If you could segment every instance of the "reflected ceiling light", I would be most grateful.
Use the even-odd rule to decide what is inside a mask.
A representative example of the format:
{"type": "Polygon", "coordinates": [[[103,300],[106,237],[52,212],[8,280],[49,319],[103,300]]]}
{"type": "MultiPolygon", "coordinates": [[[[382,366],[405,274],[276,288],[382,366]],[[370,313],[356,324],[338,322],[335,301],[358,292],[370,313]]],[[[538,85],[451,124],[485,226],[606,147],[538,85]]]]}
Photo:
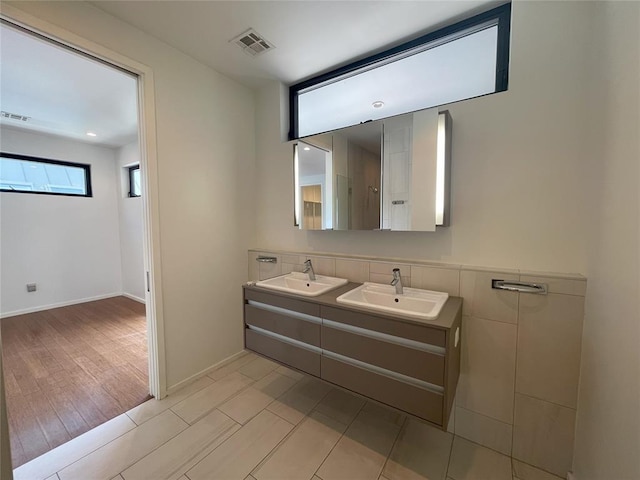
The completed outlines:
{"type": "Polygon", "coordinates": [[[86,135],[92,137],[96,137],[97,135],[96,133],[92,132],[86,132],[86,135]]]}
{"type": "Polygon", "coordinates": [[[372,103],[372,106],[377,109],[382,108],[384,106],[384,102],[382,101],[376,101],[372,103]]]}
{"type": "Polygon", "coordinates": [[[310,147],[306,146],[303,148],[303,150],[308,151],[310,151],[310,147]]]}

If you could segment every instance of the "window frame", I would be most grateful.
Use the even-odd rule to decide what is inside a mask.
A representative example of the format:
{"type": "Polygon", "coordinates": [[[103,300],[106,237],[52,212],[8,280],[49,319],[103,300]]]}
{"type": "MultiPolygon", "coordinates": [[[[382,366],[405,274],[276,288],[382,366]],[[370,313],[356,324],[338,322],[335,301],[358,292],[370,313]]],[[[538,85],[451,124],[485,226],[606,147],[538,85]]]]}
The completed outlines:
{"type": "Polygon", "coordinates": [[[80,163],[25,155],[6,152],[0,152],[0,158],[5,158],[17,160],[21,160],[39,163],[66,166],[84,169],[85,193],[73,193],[53,192],[26,190],[18,190],[0,187],[0,192],[45,195],[77,197],[84,197],[89,198],[93,197],[91,177],[91,165],[80,163]]]}
{"type": "MultiPolygon", "coordinates": [[[[497,21],[498,30],[496,56],[496,80],[495,91],[488,94],[488,95],[508,90],[510,35],[511,3],[509,2],[492,9],[447,26],[376,54],[364,58],[290,86],[289,91],[289,130],[288,137],[289,141],[299,139],[298,110],[298,97],[303,91],[345,75],[354,74],[361,70],[383,63],[392,57],[401,55],[408,51],[480,25],[492,20],[497,21]]],[[[431,107],[438,107],[438,104],[431,107]]]]}
{"type": "Polygon", "coordinates": [[[134,194],[133,192],[134,188],[134,183],[133,174],[135,170],[140,170],[140,164],[138,164],[127,167],[128,173],[128,178],[129,188],[128,197],[131,198],[137,198],[141,197],[141,191],[140,194],[134,194]]]}

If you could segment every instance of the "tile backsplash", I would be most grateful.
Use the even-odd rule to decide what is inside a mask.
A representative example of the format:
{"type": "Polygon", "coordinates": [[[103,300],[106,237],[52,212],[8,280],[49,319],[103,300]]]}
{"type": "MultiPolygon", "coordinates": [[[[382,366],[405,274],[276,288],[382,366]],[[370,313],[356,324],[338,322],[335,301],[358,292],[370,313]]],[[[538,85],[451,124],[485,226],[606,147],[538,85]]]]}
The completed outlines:
{"type": "Polygon", "coordinates": [[[571,469],[580,364],[582,330],[586,277],[574,274],[530,272],[510,269],[397,259],[352,257],[339,255],[261,250],[249,250],[249,280],[260,280],[302,269],[303,261],[311,259],[316,273],[346,278],[353,282],[390,283],[393,268],[400,268],[404,286],[447,292],[463,298],[461,370],[455,402],[453,430],[458,435],[521,461],[524,469],[529,464],[564,478],[571,469]],[[539,295],[491,289],[491,279],[509,280],[548,284],[548,295],[539,295]],[[255,260],[260,255],[276,257],[278,263],[260,263],[255,260]]]}

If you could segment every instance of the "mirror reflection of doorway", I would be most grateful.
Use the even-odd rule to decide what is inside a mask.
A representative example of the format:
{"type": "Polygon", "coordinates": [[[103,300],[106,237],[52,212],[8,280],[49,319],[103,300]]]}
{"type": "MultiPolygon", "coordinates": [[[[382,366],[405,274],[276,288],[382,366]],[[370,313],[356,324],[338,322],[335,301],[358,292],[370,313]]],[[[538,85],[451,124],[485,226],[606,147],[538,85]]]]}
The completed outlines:
{"type": "Polygon", "coordinates": [[[302,228],[308,230],[318,230],[322,229],[322,190],[321,185],[312,185],[302,186],[303,218],[302,228]]]}

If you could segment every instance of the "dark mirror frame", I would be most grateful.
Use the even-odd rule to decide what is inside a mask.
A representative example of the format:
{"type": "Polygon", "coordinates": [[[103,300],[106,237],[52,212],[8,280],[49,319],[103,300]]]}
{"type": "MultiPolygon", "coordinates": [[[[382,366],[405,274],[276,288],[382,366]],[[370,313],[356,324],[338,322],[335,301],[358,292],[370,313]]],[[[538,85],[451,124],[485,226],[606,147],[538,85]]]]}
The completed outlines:
{"type": "MultiPolygon", "coordinates": [[[[439,39],[485,23],[491,20],[497,20],[498,31],[496,69],[496,80],[495,91],[490,94],[506,91],[508,86],[510,35],[511,3],[506,3],[500,6],[445,27],[379,53],[346,65],[296,84],[289,87],[289,103],[290,121],[289,140],[299,139],[298,110],[298,97],[301,91],[344,75],[356,72],[361,69],[379,63],[388,58],[423,45],[433,42],[439,39]]],[[[434,105],[427,108],[440,106],[434,105]]]]}

